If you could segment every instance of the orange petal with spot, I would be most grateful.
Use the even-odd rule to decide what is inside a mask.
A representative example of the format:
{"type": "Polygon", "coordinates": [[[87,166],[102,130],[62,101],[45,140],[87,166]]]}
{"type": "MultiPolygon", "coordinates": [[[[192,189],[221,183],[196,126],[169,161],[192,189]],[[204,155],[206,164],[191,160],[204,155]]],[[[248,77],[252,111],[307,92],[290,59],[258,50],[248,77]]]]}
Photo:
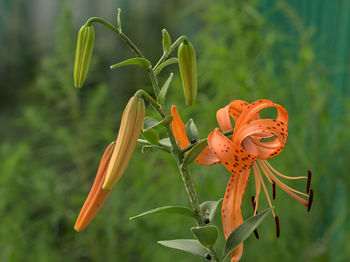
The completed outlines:
{"type": "Polygon", "coordinates": [[[75,225],[74,229],[78,232],[82,231],[91,221],[97,213],[109,194],[110,191],[104,190],[103,191],[102,186],[106,177],[107,170],[109,162],[115,146],[115,141],[108,146],[103,155],[101,159],[99,167],[93,185],[85,202],[80,212],[75,225]]]}
{"type": "Polygon", "coordinates": [[[218,110],[216,115],[217,121],[222,131],[227,131],[233,128],[232,127],[230,116],[236,121],[244,109],[246,109],[248,105],[250,104],[242,100],[234,100],[228,105],[218,110]]]}
{"type": "Polygon", "coordinates": [[[238,146],[241,146],[241,143],[246,139],[250,137],[250,141],[254,142],[254,153],[243,146],[246,150],[252,154],[256,155],[260,159],[265,159],[270,158],[277,155],[281,152],[285,145],[288,134],[288,130],[285,122],[280,121],[273,119],[258,119],[260,120],[255,120],[241,127],[237,132],[233,138],[233,143],[238,146]],[[276,137],[270,141],[266,142],[261,142],[259,138],[266,138],[269,137],[276,137]]]}
{"type": "Polygon", "coordinates": [[[202,165],[212,165],[220,163],[220,161],[216,156],[209,148],[210,147],[206,146],[197,157],[195,161],[199,164],[202,165]]]}
{"type": "Polygon", "coordinates": [[[175,138],[179,143],[180,148],[184,148],[188,146],[190,144],[188,139],[186,135],[185,126],[178,113],[177,110],[176,106],[172,105],[171,110],[171,114],[173,117],[172,124],[172,128],[175,138]]]}
{"type": "Polygon", "coordinates": [[[253,163],[256,159],[256,157],[246,152],[243,148],[236,145],[229,139],[227,137],[220,133],[218,128],[209,134],[208,139],[208,144],[211,151],[216,154],[217,157],[227,170],[229,170],[232,174],[237,175],[241,173],[242,171],[250,169],[253,163]]]}
{"type": "MultiPolygon", "coordinates": [[[[237,175],[232,175],[227,186],[226,192],[224,198],[222,206],[222,221],[225,238],[227,239],[229,236],[243,221],[241,210],[241,205],[243,197],[246,187],[250,172],[250,169],[249,169],[237,175]]],[[[231,262],[235,262],[239,261],[242,256],[243,250],[243,242],[231,253],[231,262]]]]}
{"type": "Polygon", "coordinates": [[[269,100],[263,99],[254,102],[245,109],[240,115],[236,123],[235,130],[234,134],[244,125],[256,119],[256,115],[263,109],[270,107],[275,107],[277,110],[277,116],[276,120],[280,121],[285,124],[287,125],[288,121],[288,114],[285,108],[278,104],[276,104],[269,100]]]}

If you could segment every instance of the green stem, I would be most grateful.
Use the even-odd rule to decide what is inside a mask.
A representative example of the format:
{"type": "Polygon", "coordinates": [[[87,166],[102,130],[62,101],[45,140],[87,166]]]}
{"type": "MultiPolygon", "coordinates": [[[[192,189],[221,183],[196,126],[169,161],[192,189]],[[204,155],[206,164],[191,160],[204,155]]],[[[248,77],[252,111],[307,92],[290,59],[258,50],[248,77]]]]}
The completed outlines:
{"type": "Polygon", "coordinates": [[[157,63],[153,68],[153,71],[155,71],[160,64],[165,61],[170,54],[171,53],[173,52],[175,48],[185,40],[187,40],[187,37],[183,35],[184,36],[181,36],[172,44],[169,52],[168,53],[164,53],[160,59],[157,63]]]}
{"type": "Polygon", "coordinates": [[[144,55],[142,53],[132,41],[120,30],[119,30],[114,26],[110,23],[103,19],[98,17],[91,17],[93,18],[89,18],[86,23],[87,26],[90,26],[92,23],[97,22],[105,26],[112,31],[118,35],[131,49],[133,51],[140,57],[144,57],[144,55]]]}
{"type": "MultiPolygon", "coordinates": [[[[197,195],[188,167],[183,165],[184,154],[178,144],[173,133],[172,129],[170,124],[165,126],[172,146],[172,150],[171,152],[176,161],[189,199],[191,206],[193,210],[196,214],[196,221],[199,226],[206,226],[205,219],[201,211],[197,195]]],[[[155,108],[164,120],[167,116],[166,114],[160,105],[150,96],[144,90],[140,90],[136,93],[145,97],[155,108]]],[[[211,256],[211,261],[218,262],[219,260],[217,256],[216,252],[214,248],[208,248],[209,252],[211,256]]],[[[153,70],[150,70],[154,73],[149,75],[154,89],[156,89],[155,85],[155,81],[152,80],[153,76],[156,80],[157,79],[155,74],[153,70]]]]}

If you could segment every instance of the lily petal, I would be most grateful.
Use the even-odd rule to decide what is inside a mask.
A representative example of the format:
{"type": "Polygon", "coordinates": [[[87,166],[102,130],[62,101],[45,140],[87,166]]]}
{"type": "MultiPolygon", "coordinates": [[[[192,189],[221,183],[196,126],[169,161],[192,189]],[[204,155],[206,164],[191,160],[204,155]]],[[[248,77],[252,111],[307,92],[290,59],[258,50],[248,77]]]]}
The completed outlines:
{"type": "MultiPolygon", "coordinates": [[[[249,176],[251,170],[249,169],[237,175],[232,175],[227,186],[226,192],[224,198],[222,206],[222,221],[225,238],[227,239],[229,236],[243,221],[241,210],[241,206],[242,200],[245,190],[249,176]]],[[[243,242],[231,253],[231,262],[239,261],[242,255],[243,251],[243,242]]]]}
{"type": "Polygon", "coordinates": [[[202,165],[212,165],[220,163],[220,161],[216,156],[209,148],[210,147],[206,146],[197,157],[195,161],[199,164],[202,165]]]}
{"type": "Polygon", "coordinates": [[[101,159],[99,167],[93,185],[85,202],[81,210],[75,225],[74,229],[78,232],[82,231],[91,221],[97,213],[100,208],[108,196],[110,192],[109,190],[102,190],[102,186],[105,180],[108,166],[109,162],[115,146],[115,141],[108,146],[103,155],[101,159]]]}
{"type": "Polygon", "coordinates": [[[184,148],[188,146],[190,143],[186,135],[186,133],[185,126],[178,113],[176,106],[172,105],[171,110],[171,114],[173,117],[172,123],[172,127],[175,138],[179,143],[180,148],[184,148]]]}
{"type": "Polygon", "coordinates": [[[218,128],[209,134],[208,139],[208,144],[211,151],[215,153],[217,157],[227,170],[229,170],[232,174],[237,175],[241,173],[242,171],[250,169],[252,165],[256,159],[256,157],[246,152],[243,148],[236,145],[229,139],[227,137],[220,133],[218,128]]]}

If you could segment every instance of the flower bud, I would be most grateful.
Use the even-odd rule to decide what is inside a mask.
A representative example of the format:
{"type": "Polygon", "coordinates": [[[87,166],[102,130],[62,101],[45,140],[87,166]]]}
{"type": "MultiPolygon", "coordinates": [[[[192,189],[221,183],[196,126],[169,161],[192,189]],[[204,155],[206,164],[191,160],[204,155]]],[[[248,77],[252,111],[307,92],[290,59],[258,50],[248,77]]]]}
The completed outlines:
{"type": "Polygon", "coordinates": [[[138,138],[141,132],[145,115],[145,104],[143,99],[134,95],[129,101],[123,113],[120,127],[114,150],[109,164],[105,181],[103,185],[103,190],[109,190],[116,184],[123,174],[127,167],[130,160],[136,144],[138,138]]]}
{"type": "Polygon", "coordinates": [[[182,82],[186,103],[187,105],[191,105],[194,103],[197,91],[197,84],[196,61],[196,56],[195,51],[191,43],[186,40],[181,43],[178,49],[178,61],[182,82]]]}
{"type": "Polygon", "coordinates": [[[94,45],[95,37],[95,32],[93,26],[89,25],[83,25],[80,29],[78,35],[76,50],[74,69],[74,84],[76,88],[81,88],[86,77],[90,63],[91,58],[94,45]]]}

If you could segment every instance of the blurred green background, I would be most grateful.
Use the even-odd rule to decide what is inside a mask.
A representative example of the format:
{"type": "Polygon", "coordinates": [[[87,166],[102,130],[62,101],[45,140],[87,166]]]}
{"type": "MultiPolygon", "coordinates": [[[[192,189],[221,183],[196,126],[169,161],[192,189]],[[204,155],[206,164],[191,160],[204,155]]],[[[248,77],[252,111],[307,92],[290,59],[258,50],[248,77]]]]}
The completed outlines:
{"type": "MultiPolygon", "coordinates": [[[[79,90],[73,88],[73,66],[76,38],[79,27],[91,16],[100,16],[114,23],[118,6],[122,9],[123,30],[154,64],[161,55],[161,29],[166,28],[174,40],[185,33],[193,43],[197,52],[199,91],[196,105],[190,108],[185,107],[177,66],[170,66],[163,74],[162,82],[170,72],[176,73],[167,102],[168,111],[171,104],[177,104],[183,119],[193,117],[203,138],[216,126],[215,111],[236,98],[250,102],[262,98],[270,99],[286,107],[290,115],[288,143],[283,153],[270,162],[281,172],[291,176],[304,175],[309,168],[313,172],[314,206],[309,214],[302,205],[278,189],[275,212],[280,216],[281,237],[276,239],[273,219],[269,216],[259,228],[260,240],[251,237],[246,241],[242,261],[349,261],[350,245],[346,237],[350,230],[348,222],[350,134],[348,128],[350,121],[349,111],[350,79],[350,2],[346,0],[230,0],[213,1],[157,0],[46,1],[0,0],[0,7],[0,230],[0,261],[136,261],[201,261],[197,257],[158,246],[157,240],[193,237],[189,229],[194,224],[192,220],[174,215],[153,215],[130,222],[128,218],[143,211],[164,205],[189,205],[175,162],[164,152],[141,153],[138,146],[128,169],[94,220],[84,232],[75,233],[73,225],[92,183],[101,155],[105,148],[116,136],[122,111],[130,96],[139,88],[151,90],[147,75],[141,69],[133,67],[110,71],[109,65],[134,56],[120,39],[100,25],[96,25],[96,42],[90,70],[85,86],[79,90]]],[[[191,169],[200,201],[222,198],[230,175],[222,166],[203,167],[193,164],[191,169]]],[[[251,179],[243,203],[244,217],[251,217],[250,195],[254,194],[254,186],[251,179]]],[[[293,186],[304,191],[304,183],[294,182],[293,186]]],[[[219,211],[213,223],[221,227],[219,211]]],[[[222,233],[217,248],[221,252],[223,241],[222,233]]],[[[264,199],[260,209],[268,206],[264,199]]]]}

